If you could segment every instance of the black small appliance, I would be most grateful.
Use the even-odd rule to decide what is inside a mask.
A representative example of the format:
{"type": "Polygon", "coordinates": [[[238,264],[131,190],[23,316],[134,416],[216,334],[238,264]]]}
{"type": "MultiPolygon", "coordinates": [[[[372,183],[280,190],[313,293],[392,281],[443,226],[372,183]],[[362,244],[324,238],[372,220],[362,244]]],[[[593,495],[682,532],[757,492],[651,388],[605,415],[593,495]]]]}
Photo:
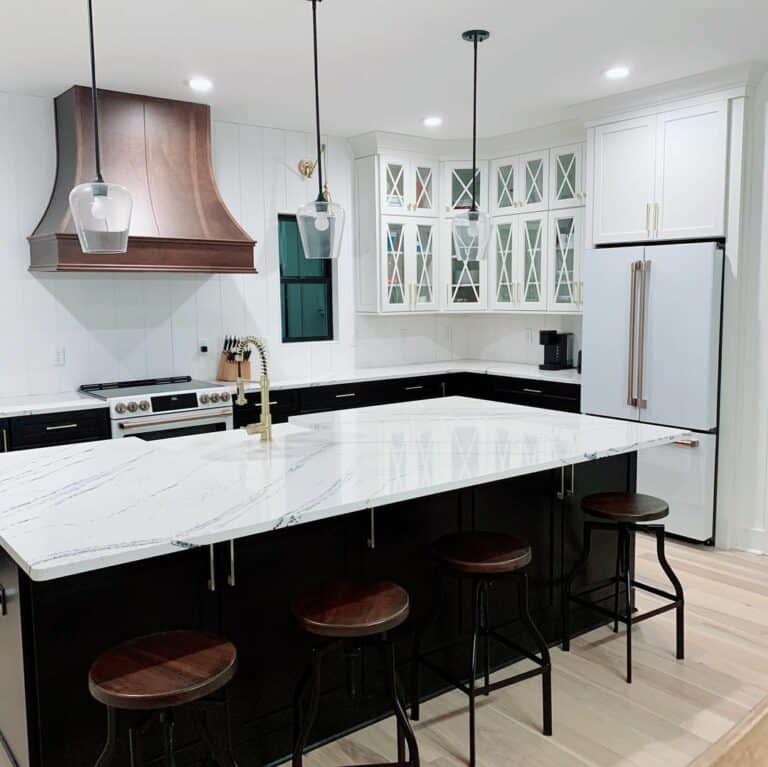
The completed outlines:
{"type": "Polygon", "coordinates": [[[573,368],[573,333],[560,333],[557,331],[540,331],[540,344],[544,346],[544,363],[539,366],[541,370],[561,370],[573,368]]]}

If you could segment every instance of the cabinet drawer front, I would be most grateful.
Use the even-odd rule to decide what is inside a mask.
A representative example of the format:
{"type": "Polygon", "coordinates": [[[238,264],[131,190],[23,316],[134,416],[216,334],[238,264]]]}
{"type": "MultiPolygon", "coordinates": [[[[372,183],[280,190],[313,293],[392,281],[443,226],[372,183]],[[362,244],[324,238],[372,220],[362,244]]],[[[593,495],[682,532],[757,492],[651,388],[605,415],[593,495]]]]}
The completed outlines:
{"type": "Polygon", "coordinates": [[[10,421],[10,435],[11,449],[15,450],[105,439],[110,438],[110,426],[108,410],[104,408],[95,410],[65,412],[15,418],[10,421]]]}
{"type": "Polygon", "coordinates": [[[580,412],[580,386],[573,384],[523,379],[516,379],[494,378],[491,385],[491,398],[495,400],[509,403],[575,413],[580,412]]]}
{"type": "Polygon", "coordinates": [[[378,399],[382,404],[389,403],[402,402],[439,397],[443,395],[443,377],[430,377],[428,378],[415,378],[399,379],[381,382],[378,399]]]}
{"type": "Polygon", "coordinates": [[[344,385],[339,385],[316,387],[300,390],[300,408],[302,413],[307,413],[327,411],[359,407],[373,404],[377,404],[377,389],[380,384],[369,382],[344,385]]]}

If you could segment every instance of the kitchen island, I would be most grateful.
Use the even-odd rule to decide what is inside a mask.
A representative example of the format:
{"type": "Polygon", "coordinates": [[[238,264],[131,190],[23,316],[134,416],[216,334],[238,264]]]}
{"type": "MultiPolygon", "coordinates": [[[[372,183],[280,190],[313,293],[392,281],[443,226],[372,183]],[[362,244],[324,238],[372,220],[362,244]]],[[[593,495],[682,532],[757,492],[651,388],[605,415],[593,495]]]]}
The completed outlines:
{"type": "MultiPolygon", "coordinates": [[[[455,397],[299,417],[275,428],[272,444],[238,431],[148,443],[135,439],[67,446],[0,456],[0,582],[5,588],[9,615],[0,618],[0,728],[20,765],[82,767],[95,763],[103,738],[103,710],[89,698],[86,681],[88,664],[103,650],[131,636],[180,627],[206,628],[224,634],[238,646],[241,670],[231,688],[235,750],[243,763],[267,763],[290,751],[292,689],[307,655],[306,641],[294,626],[286,605],[307,584],[336,576],[387,576],[400,582],[411,592],[414,624],[424,614],[431,598],[430,543],[445,532],[475,527],[497,529],[529,538],[534,550],[531,599],[534,616],[549,642],[559,638],[559,581],[576,556],[581,536],[580,496],[594,491],[634,489],[634,452],[680,439],[685,431],[455,397]]],[[[363,657],[350,662],[348,675],[366,679],[359,696],[348,702],[343,665],[328,674],[328,695],[336,704],[324,706],[316,737],[329,738],[383,714],[379,682],[363,657]]],[[[440,636],[457,634],[466,623],[466,595],[457,587],[446,594],[440,636]]],[[[615,563],[615,540],[597,541],[590,577],[611,574],[615,563]]],[[[179,764],[194,764],[202,755],[198,742],[181,728],[179,764]]],[[[398,658],[406,664],[410,648],[410,624],[398,636],[398,658]]],[[[510,599],[493,621],[513,620],[517,605],[510,599]]],[[[574,616],[576,629],[596,625],[596,617],[587,613],[574,616]]],[[[460,656],[446,655],[445,662],[464,675],[460,656]]],[[[425,695],[440,691],[438,679],[426,679],[425,695]]],[[[500,652],[493,664],[502,666],[515,658],[500,652]]]]}

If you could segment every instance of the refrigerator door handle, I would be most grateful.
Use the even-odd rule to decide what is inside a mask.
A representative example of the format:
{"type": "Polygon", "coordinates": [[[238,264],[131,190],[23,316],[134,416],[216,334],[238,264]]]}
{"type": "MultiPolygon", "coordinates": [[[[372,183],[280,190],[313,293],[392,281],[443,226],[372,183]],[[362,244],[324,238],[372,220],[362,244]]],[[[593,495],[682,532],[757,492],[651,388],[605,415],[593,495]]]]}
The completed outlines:
{"type": "Polygon", "coordinates": [[[645,260],[639,263],[640,271],[640,301],[638,322],[639,326],[638,333],[638,373],[637,377],[638,383],[638,398],[637,403],[640,409],[647,409],[647,401],[644,396],[645,340],[646,310],[647,294],[647,290],[651,266],[651,260],[645,260]]]}
{"type": "Polygon", "coordinates": [[[629,315],[629,334],[627,374],[627,405],[635,407],[637,404],[637,400],[634,395],[634,371],[635,349],[636,325],[636,312],[637,278],[638,268],[642,262],[635,261],[630,264],[630,292],[629,315]]]}

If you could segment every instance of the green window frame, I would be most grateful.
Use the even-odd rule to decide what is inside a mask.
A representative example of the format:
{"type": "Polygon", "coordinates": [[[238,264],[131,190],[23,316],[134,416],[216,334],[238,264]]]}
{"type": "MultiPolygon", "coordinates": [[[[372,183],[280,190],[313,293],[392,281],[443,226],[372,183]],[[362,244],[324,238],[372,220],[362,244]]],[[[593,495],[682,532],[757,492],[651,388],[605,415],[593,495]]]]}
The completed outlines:
{"type": "Polygon", "coordinates": [[[333,340],[333,306],[332,261],[328,259],[305,259],[295,215],[279,214],[278,221],[282,338],[284,343],[333,340]]]}

